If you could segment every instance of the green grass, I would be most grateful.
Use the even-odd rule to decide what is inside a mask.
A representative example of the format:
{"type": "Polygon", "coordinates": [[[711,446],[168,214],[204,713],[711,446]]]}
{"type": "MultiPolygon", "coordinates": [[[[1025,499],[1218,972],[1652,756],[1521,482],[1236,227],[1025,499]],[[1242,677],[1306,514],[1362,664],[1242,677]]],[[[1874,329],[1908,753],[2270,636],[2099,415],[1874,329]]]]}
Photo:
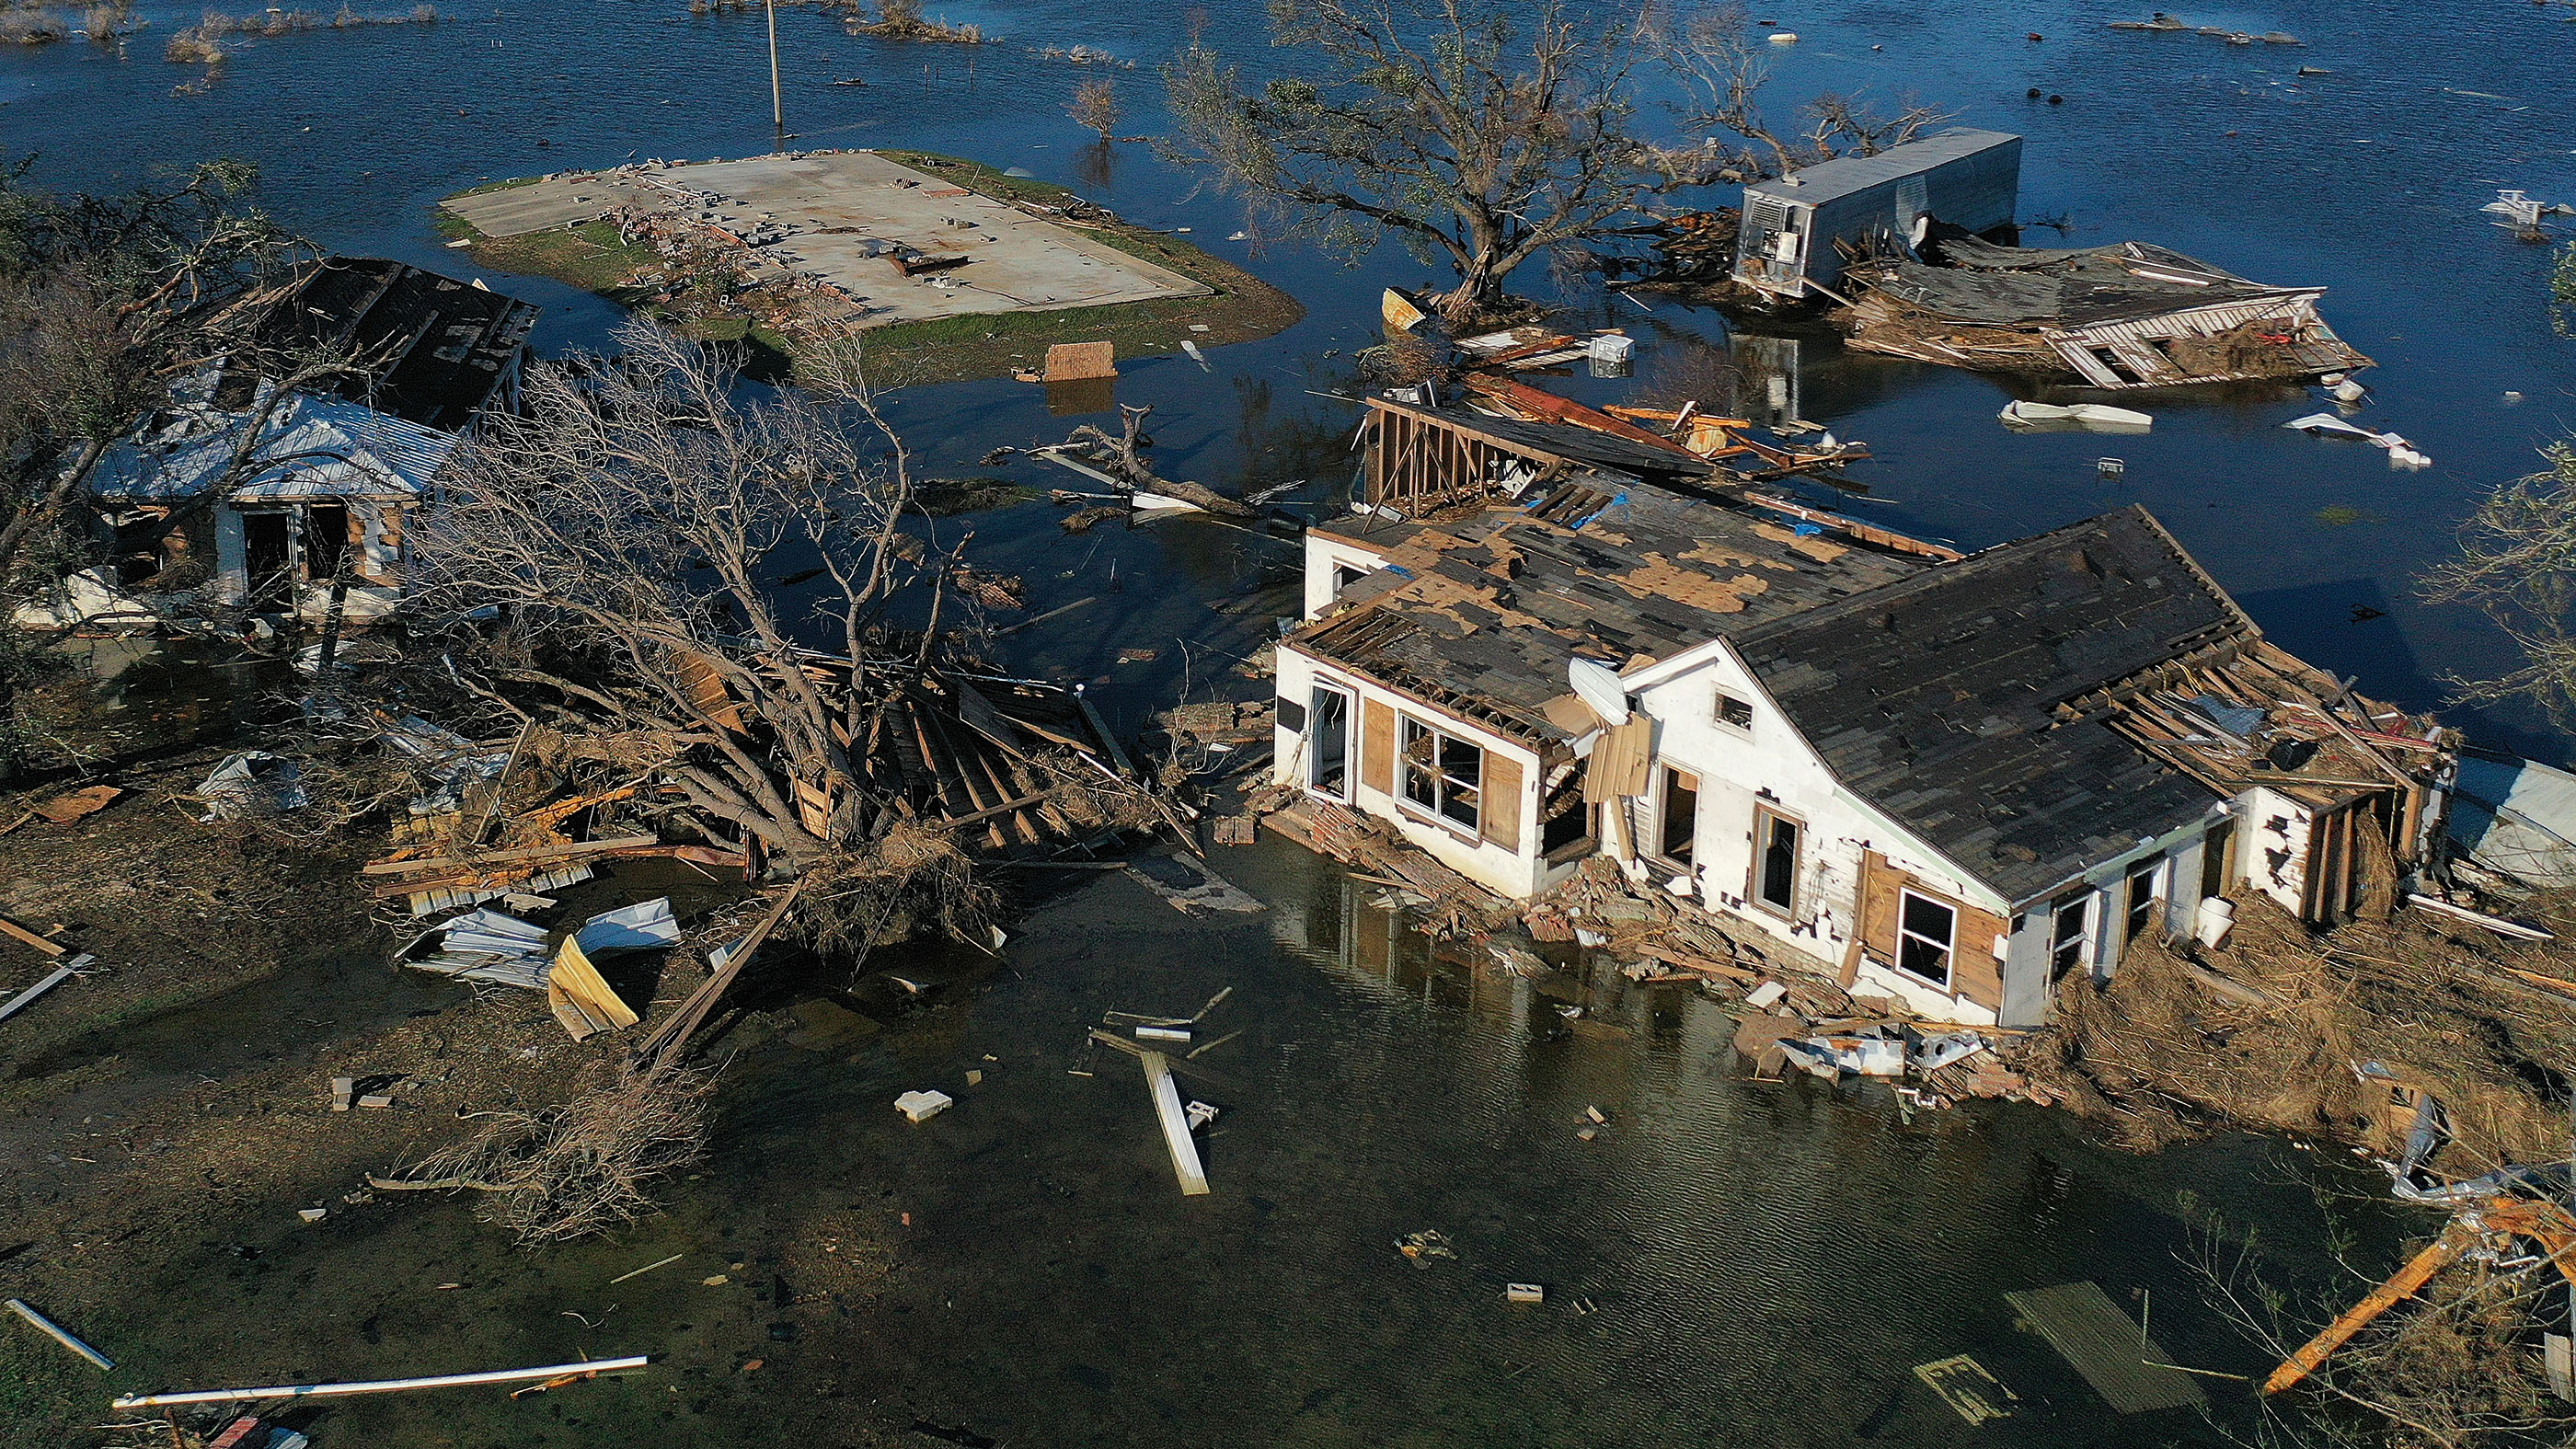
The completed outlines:
{"type": "MultiPolygon", "coordinates": [[[[1084,236],[1207,286],[1211,295],[1049,311],[970,314],[887,325],[860,333],[871,383],[891,387],[1005,376],[1042,362],[1047,347],[1061,342],[1110,340],[1122,358],[1177,352],[1185,339],[1213,346],[1274,335],[1304,317],[1299,303],[1248,272],[1174,237],[1126,224],[1084,228],[1084,236]]],[[[757,376],[784,374],[797,349],[789,339],[745,318],[690,315],[684,293],[677,311],[654,310],[645,300],[651,292],[627,285],[628,278],[661,262],[650,246],[621,243],[612,224],[600,222],[509,237],[487,237],[444,207],[434,210],[433,225],[446,238],[471,240],[474,259],[499,270],[551,277],[672,322],[685,335],[710,342],[750,341],[755,356],[745,369],[757,376]]],[[[1070,191],[1035,179],[1009,177],[982,163],[924,152],[886,149],[885,157],[997,198],[1056,207],[1076,199],[1070,191]]],[[[485,185],[463,195],[530,184],[538,178],[521,178],[485,185]]]]}
{"type": "Polygon", "coordinates": [[[2324,527],[2344,527],[2362,523],[2375,521],[2373,516],[2361,510],[2343,505],[2330,505],[2319,509],[2312,515],[2315,522],[2324,527]]]}

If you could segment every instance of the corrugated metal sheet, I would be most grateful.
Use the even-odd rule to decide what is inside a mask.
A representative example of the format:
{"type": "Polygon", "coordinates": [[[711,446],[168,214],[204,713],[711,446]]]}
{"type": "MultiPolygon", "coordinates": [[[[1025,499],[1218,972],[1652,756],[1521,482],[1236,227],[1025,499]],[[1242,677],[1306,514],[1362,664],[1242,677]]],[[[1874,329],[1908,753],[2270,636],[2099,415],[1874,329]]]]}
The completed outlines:
{"type": "MultiPolygon", "coordinates": [[[[348,401],[298,394],[275,410],[254,450],[254,470],[228,496],[240,501],[276,501],[332,496],[417,497],[426,492],[460,441],[456,435],[395,418],[348,401]]],[[[200,408],[181,408],[154,433],[113,446],[92,474],[89,491],[98,498],[132,501],[165,501],[198,496],[225,478],[253,413],[216,413],[200,408]]]]}

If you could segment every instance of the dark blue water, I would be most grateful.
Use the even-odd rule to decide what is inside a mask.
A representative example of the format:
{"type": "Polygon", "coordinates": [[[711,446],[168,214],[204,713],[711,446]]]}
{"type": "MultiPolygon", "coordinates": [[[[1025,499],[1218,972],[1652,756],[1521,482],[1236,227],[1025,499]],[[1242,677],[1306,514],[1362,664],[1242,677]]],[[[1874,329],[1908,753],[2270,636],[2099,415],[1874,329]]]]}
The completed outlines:
{"type": "MultiPolygon", "coordinates": [[[[2505,641],[2475,614],[2417,606],[2413,584],[2484,490],[2536,467],[2534,449],[2576,426],[2576,345],[2552,335],[2543,312],[2548,249],[2517,244],[2475,211],[2500,185],[2576,200],[2576,120],[2560,102],[2576,73],[2576,30],[2564,6],[2308,2],[2185,13],[2187,19],[2304,37],[2300,49],[2108,31],[2115,9],[2052,4],[1848,7],[1772,16],[1804,38],[1775,56],[1774,113],[1821,87],[1936,103],[1963,122],[2025,133],[2024,218],[2068,217],[2068,245],[2147,238],[2264,280],[2326,283],[2328,319],[2379,363],[2369,423],[2402,431],[2436,460],[2424,473],[2392,472],[2379,451],[2281,431],[2314,400],[2293,389],[2157,396],[2151,437],[2008,436],[1993,417],[2007,396],[1993,380],[1807,342],[1799,349],[1801,411],[1877,449],[1860,512],[1898,526],[1982,546],[2137,499],[2152,507],[2283,644],[2413,707],[2441,704],[2444,676],[2508,668],[2505,641]],[[2102,482],[2093,461],[2108,452],[2128,465],[2120,482],[2102,482]]],[[[123,57],[78,46],[0,56],[0,145],[39,154],[39,176],[63,186],[113,187],[211,153],[259,161],[274,210],[332,245],[446,264],[425,222],[435,198],[478,181],[646,155],[733,156],[771,144],[759,16],[699,19],[646,0],[523,1],[461,9],[449,23],[253,41],[205,97],[174,97],[158,37],[195,10],[147,4],[157,22],[123,57]]],[[[1376,288],[1424,275],[1393,250],[1352,271],[1291,245],[1223,242],[1244,220],[1238,206],[1130,144],[1102,164],[1062,108],[1088,69],[1040,57],[1040,46],[1092,45],[1138,63],[1114,72],[1135,134],[1161,129],[1155,64],[1187,39],[1190,10],[1058,3],[948,5],[1007,43],[974,49],[852,39],[820,12],[780,14],[789,123],[804,145],[916,145],[1024,167],[1247,261],[1309,305],[1310,319],[1277,339],[1218,351],[1214,376],[1177,357],[1131,363],[1120,395],[1156,406],[1166,470],[1224,487],[1314,476],[1316,494],[1349,476],[1332,444],[1350,410],[1304,394],[1374,336],[1376,288]]],[[[1033,567],[1035,608],[1097,593],[1109,576],[1163,580],[1014,638],[1028,663],[1099,675],[1116,648],[1202,639],[1232,649],[1254,632],[1200,604],[1280,551],[1201,524],[1106,542],[1076,578],[1033,567]]],[[[1036,391],[1001,382],[925,390],[898,399],[897,414],[936,465],[956,469],[993,444],[1060,437],[1036,391]]],[[[1640,331],[1639,378],[1689,373],[1724,322],[1663,304],[1654,315],[1593,295],[1573,315],[1640,331]]],[[[600,341],[612,310],[559,286],[524,278],[512,285],[548,306],[544,345],[600,341]]],[[[1288,63],[1266,47],[1259,6],[1204,7],[1207,38],[1257,69],[1288,63]]],[[[1044,505],[978,521],[984,539],[1028,563],[1060,553],[1044,505]]],[[[2558,759],[2565,746],[2513,710],[2463,717],[2490,739],[2558,759]]],[[[1131,672],[1136,700],[1181,682],[1168,662],[1131,672]]],[[[1548,296],[1551,279],[1533,265],[1524,289],[1548,296]]]]}
{"type": "MultiPolygon", "coordinates": [[[[458,1206],[373,1209],[266,1281],[255,1337],[203,1318],[160,1325],[158,1366],[187,1380],[414,1372],[589,1351],[671,1354],[655,1379],[517,1406],[385,1402],[347,1411],[344,1443],[590,1443],[645,1434],[860,1444],[921,1414],[1016,1443],[2208,1443],[2187,1416],[2114,1419],[2044,1346],[2014,1330],[2001,1291],[2090,1277],[2133,1311],[2151,1294],[2158,1338],[2185,1363],[2260,1371],[2191,1291],[2194,1198],[2264,1225],[2266,1271],[2329,1294],[2311,1188],[2364,1185],[2280,1145],[2237,1141],[2136,1161],[2094,1152],[2059,1114],[1994,1107],[1906,1126],[1884,1094],[1734,1081],[1725,1020],[1696,999],[1601,998],[1628,1037],[1555,1039],[1529,985],[1434,962],[1328,869],[1269,843],[1219,861],[1275,906],[1265,917],[1192,924],[1118,879],[1033,921],[1001,974],[929,1015],[879,1026],[828,1016],[746,1047],[716,1162],[660,1222],[616,1242],[527,1258],[502,1251],[458,1206]],[[1066,1077],[1080,1028],[1108,1006],[1187,1009],[1225,983],[1248,1036],[1221,1054],[1211,1199],[1180,1200],[1124,1060],[1066,1077]],[[1973,1352],[2028,1400],[2022,1418],[1972,1432],[1913,1381],[1913,1364],[1973,1352]],[[904,1086],[957,1086],[967,1068],[995,1073],[951,1115],[913,1132],[885,1104],[904,1086]],[[1507,1277],[1598,1301],[1599,1315],[1506,1310],[1507,1277]],[[838,1274],[822,1245],[900,1240],[890,1276],[838,1274]],[[1463,1260],[1416,1270],[1388,1244],[1427,1226],[1459,1238],[1463,1260]],[[689,1264],[608,1292],[606,1277],[682,1249],[689,1264]],[[1576,1117],[1595,1102],[1615,1116],[1601,1143],[1575,1142],[1576,1117]],[[769,1274],[825,1294],[783,1312],[769,1274]]],[[[2473,615],[2416,606],[2412,583],[2479,497],[2576,424],[2576,348],[2546,325],[2544,250],[2515,244],[2475,211],[2501,185],[2576,200],[2575,29],[2566,6],[2309,2],[2184,16],[2307,39],[2296,51],[2102,30],[2117,11],[2050,4],[1776,10],[1804,39],[1776,57],[1777,110],[1820,86],[1906,94],[2028,138],[2022,215],[2070,218],[2069,245],[2146,238],[2264,280],[2326,283],[2329,320],[2378,362],[2372,423],[2404,432],[2436,461],[2421,474],[2277,426],[2317,405],[2297,389],[2155,396],[2149,437],[2006,434],[1993,380],[1800,342],[1799,411],[1877,449],[1855,512],[1977,546],[2143,500],[2286,646],[2415,708],[2440,704],[2445,674],[2506,668],[2502,638],[2473,615]]],[[[108,189],[217,153],[259,161],[270,207],[332,246],[454,266],[426,225],[435,198],[479,181],[647,155],[713,157],[768,148],[768,98],[758,16],[699,21],[642,0],[544,0],[462,12],[445,24],[260,40],[202,97],[174,97],[155,31],[123,57],[67,47],[0,58],[0,150],[37,152],[45,181],[108,189]]],[[[1396,253],[1351,270],[1292,246],[1227,242],[1240,208],[1131,144],[1102,159],[1062,110],[1083,71],[1034,50],[1087,43],[1140,62],[1117,72],[1135,133],[1159,129],[1153,64],[1188,35],[1186,10],[1058,3],[949,5],[1010,43],[975,51],[852,40],[821,14],[781,13],[789,121],[803,145],[909,145],[1020,166],[1244,260],[1309,306],[1308,320],[1269,342],[1122,364],[1121,398],[1154,405],[1162,471],[1232,489],[1295,483],[1314,502],[1348,483],[1350,405],[1321,398],[1375,334],[1377,287],[1425,277],[1396,253]]],[[[1066,539],[1035,504],[965,519],[983,560],[1028,578],[1031,610],[1098,601],[1006,641],[1020,667],[1091,681],[1125,719],[1209,681],[1272,627],[1258,589],[1294,550],[1201,520],[1066,539]]],[[[1039,390],[997,381],[899,393],[888,404],[933,473],[966,472],[986,448],[1061,438],[1039,390]]],[[[1692,376],[1731,342],[1718,316],[1572,294],[1569,318],[1637,332],[1640,385],[1692,376]]],[[[600,343],[613,310],[549,282],[507,284],[548,307],[543,347],[600,343]]],[[[1209,7],[1208,38],[1268,67],[1256,5],[1209,7]]],[[[2564,745],[2509,710],[2468,718],[2490,739],[2561,759],[2564,745]]],[[[1611,401],[1624,385],[1575,379],[1574,394],[1611,401]]]]}

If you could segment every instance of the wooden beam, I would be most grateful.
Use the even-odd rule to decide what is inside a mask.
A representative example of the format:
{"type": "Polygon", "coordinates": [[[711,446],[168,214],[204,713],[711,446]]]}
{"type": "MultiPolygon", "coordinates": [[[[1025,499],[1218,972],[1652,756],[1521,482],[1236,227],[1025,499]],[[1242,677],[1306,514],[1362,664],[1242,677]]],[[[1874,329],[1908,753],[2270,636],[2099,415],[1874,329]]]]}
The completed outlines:
{"type": "Polygon", "coordinates": [[[69,948],[4,917],[0,917],[0,933],[18,940],[49,956],[60,958],[69,948]]]}
{"type": "MultiPolygon", "coordinates": [[[[364,876],[407,874],[434,869],[478,869],[491,866],[585,856],[659,845],[658,836],[640,835],[544,847],[531,847],[471,856],[427,857],[410,860],[373,862],[361,868],[364,876]]],[[[16,934],[5,922],[0,922],[0,930],[16,934]]]]}

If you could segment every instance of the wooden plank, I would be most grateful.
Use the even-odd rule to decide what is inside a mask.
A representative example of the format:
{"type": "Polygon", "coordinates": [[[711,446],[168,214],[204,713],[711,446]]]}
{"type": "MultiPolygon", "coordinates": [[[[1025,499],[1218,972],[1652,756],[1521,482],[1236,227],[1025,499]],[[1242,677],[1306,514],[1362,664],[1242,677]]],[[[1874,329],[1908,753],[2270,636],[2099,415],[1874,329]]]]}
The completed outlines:
{"type": "Polygon", "coordinates": [[[2199,1407],[2206,1397],[2189,1374],[2163,1366],[2171,1357],[2091,1281],[2004,1294],[2006,1301],[2122,1415],[2168,1408],[2199,1407]]]}
{"type": "Polygon", "coordinates": [[[1211,1192],[1167,1058],[1162,1052],[1147,1050],[1138,1053],[1173,1162],[1183,1196],[1204,1195],[1211,1192]]]}
{"type": "Polygon", "coordinates": [[[1382,794],[1394,793],[1395,715],[1391,707],[1373,698],[1363,700],[1363,722],[1360,779],[1365,786],[1382,794]]]}
{"type": "Polygon", "coordinates": [[[1494,749],[1485,749],[1480,790],[1480,832],[1484,840],[1518,855],[1523,835],[1523,764],[1516,758],[1494,749]]]}
{"type": "Polygon", "coordinates": [[[65,954],[68,948],[5,917],[0,917],[0,933],[18,940],[49,956],[58,958],[65,954]]]}
{"type": "MultiPolygon", "coordinates": [[[[417,859],[376,861],[361,868],[361,875],[372,876],[415,873],[435,869],[477,870],[495,866],[586,856],[660,844],[657,836],[643,835],[494,852],[468,857],[426,857],[417,859]]],[[[9,930],[6,921],[0,921],[0,930],[9,930]]]]}

